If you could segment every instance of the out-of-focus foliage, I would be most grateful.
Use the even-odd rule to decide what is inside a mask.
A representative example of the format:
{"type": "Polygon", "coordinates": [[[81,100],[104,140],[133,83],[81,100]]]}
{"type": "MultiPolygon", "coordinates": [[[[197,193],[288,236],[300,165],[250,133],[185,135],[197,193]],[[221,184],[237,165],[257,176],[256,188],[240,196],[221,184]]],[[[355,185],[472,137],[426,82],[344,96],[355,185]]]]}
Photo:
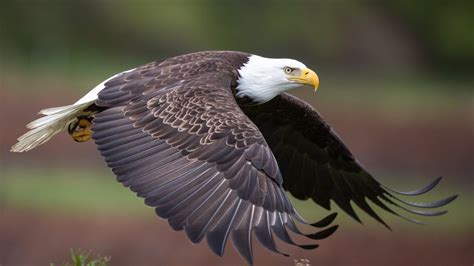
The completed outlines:
{"type": "Polygon", "coordinates": [[[473,7],[472,1],[461,2],[431,1],[238,1],[203,0],[199,1],[5,1],[0,9],[0,43],[4,57],[37,63],[47,61],[50,65],[61,64],[66,60],[90,62],[104,60],[129,61],[141,63],[154,59],[149,56],[164,57],[191,51],[216,49],[241,50],[271,56],[285,56],[297,58],[304,58],[306,62],[336,69],[345,69],[353,72],[361,67],[405,73],[421,66],[442,71],[468,73],[474,64],[474,43],[472,11],[473,7]]]}
{"type": "Polygon", "coordinates": [[[464,67],[466,71],[473,71],[472,66],[474,62],[474,36],[473,32],[474,26],[474,1],[419,1],[401,0],[399,1],[383,1],[383,6],[399,19],[404,20],[416,35],[420,42],[424,44],[426,54],[432,59],[432,63],[445,70],[449,70],[451,66],[464,67]]]}
{"type": "MultiPolygon", "coordinates": [[[[91,251],[87,252],[87,253],[81,250],[74,250],[70,250],[71,255],[71,259],[72,263],[67,262],[62,265],[67,266],[107,266],[110,261],[110,257],[97,256],[93,257],[91,253],[91,251]]],[[[55,266],[55,264],[51,262],[50,266],[55,266]]]]}

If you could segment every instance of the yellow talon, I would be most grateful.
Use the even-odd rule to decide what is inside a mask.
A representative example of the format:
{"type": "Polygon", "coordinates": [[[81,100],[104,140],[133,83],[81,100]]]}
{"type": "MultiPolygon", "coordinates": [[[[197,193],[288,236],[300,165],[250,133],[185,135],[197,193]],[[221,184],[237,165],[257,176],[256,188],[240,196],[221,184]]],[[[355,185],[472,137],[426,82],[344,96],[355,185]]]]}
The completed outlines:
{"type": "Polygon", "coordinates": [[[90,118],[78,118],[79,120],[75,123],[70,125],[69,128],[69,133],[76,142],[85,142],[90,140],[92,136],[92,132],[91,128],[92,124],[90,120],[92,119],[90,118]]]}

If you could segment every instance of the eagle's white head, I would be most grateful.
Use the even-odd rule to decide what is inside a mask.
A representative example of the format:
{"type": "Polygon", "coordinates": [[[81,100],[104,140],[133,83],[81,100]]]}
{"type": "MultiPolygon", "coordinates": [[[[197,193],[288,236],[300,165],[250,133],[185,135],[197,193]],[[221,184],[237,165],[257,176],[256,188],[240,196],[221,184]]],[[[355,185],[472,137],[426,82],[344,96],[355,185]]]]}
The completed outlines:
{"type": "Polygon", "coordinates": [[[239,70],[239,76],[236,95],[242,98],[247,97],[258,103],[265,103],[281,93],[291,89],[307,85],[311,86],[317,89],[319,85],[319,79],[316,73],[297,60],[289,59],[279,59],[267,58],[255,55],[251,55],[248,61],[239,70]]]}

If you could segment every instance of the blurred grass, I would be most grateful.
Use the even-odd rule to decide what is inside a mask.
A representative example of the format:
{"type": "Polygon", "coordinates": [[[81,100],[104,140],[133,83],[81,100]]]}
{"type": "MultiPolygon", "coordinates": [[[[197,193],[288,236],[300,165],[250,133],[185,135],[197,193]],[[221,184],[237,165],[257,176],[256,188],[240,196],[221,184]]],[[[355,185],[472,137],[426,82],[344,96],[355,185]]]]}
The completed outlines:
{"type": "MultiPolygon", "coordinates": [[[[130,191],[114,180],[113,174],[107,169],[88,169],[78,168],[62,169],[44,168],[36,170],[22,169],[18,167],[5,169],[0,191],[3,199],[3,206],[10,209],[21,209],[77,215],[97,214],[104,215],[150,215],[154,211],[143,203],[143,199],[138,198],[130,191]]],[[[428,195],[416,199],[415,201],[429,201],[439,199],[456,193],[461,194],[459,198],[445,208],[450,212],[442,217],[424,217],[420,220],[427,222],[428,226],[419,226],[393,216],[380,209],[372,204],[374,208],[386,222],[396,230],[402,229],[411,231],[428,232],[432,230],[440,230],[452,232],[470,232],[474,223],[474,218],[472,207],[474,196],[468,187],[458,187],[450,186],[446,180],[436,189],[428,195]]],[[[314,222],[329,213],[310,201],[304,201],[293,200],[295,206],[305,218],[314,222]]],[[[381,181],[392,187],[403,190],[409,190],[423,186],[431,180],[413,180],[408,186],[395,177],[381,179],[381,181]]],[[[358,224],[336,207],[333,211],[340,212],[336,222],[347,228],[361,228],[358,224]]],[[[384,229],[361,211],[355,208],[363,222],[370,227],[384,229]]]]}
{"type": "MultiPolygon", "coordinates": [[[[111,259],[111,257],[95,255],[91,254],[93,252],[91,251],[85,252],[79,249],[80,250],[75,250],[71,249],[70,251],[71,259],[71,263],[67,262],[59,265],[68,266],[107,266],[111,259]]],[[[50,266],[55,266],[56,264],[51,262],[50,266]]]]}
{"type": "Polygon", "coordinates": [[[0,192],[3,196],[4,204],[7,208],[28,208],[58,212],[83,214],[84,213],[93,213],[110,214],[123,212],[126,213],[141,213],[153,211],[152,209],[148,208],[143,204],[143,200],[137,197],[131,192],[116,181],[112,173],[109,169],[99,170],[94,170],[72,167],[67,169],[45,168],[41,168],[34,170],[11,168],[4,171],[3,183],[0,192]]]}

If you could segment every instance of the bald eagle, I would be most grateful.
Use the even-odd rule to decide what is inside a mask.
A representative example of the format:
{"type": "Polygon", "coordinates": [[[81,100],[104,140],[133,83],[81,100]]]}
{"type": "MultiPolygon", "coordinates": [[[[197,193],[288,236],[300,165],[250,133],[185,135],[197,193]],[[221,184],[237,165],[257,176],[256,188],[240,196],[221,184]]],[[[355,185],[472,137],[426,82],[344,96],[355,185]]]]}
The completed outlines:
{"type": "Polygon", "coordinates": [[[352,217],[361,222],[350,203],[352,202],[381,224],[388,226],[369,205],[368,200],[386,211],[416,223],[421,222],[395,211],[396,208],[415,215],[428,216],[443,215],[446,211],[425,209],[442,207],[454,200],[457,195],[429,203],[418,203],[398,198],[396,194],[414,196],[426,193],[436,186],[441,178],[418,190],[406,192],[391,189],[378,182],[361,166],[338,136],[311,105],[287,93],[291,89],[303,86],[311,86],[316,90],[319,85],[318,75],[300,62],[290,59],[272,59],[246,53],[230,51],[209,51],[182,55],[149,63],[118,74],[104,81],[72,105],[51,108],[40,111],[44,116],[28,124],[30,131],[20,137],[12,148],[12,152],[24,152],[43,144],[60,131],[67,130],[76,141],[83,142],[92,138],[101,154],[120,182],[145,200],[146,205],[155,208],[157,215],[167,220],[174,230],[184,230],[194,244],[206,238],[209,246],[216,254],[222,256],[229,236],[237,250],[250,265],[253,261],[252,248],[252,234],[269,250],[282,254],[275,243],[275,237],[289,244],[306,249],[317,248],[317,244],[297,244],[290,236],[289,231],[313,240],[325,239],[337,229],[337,225],[330,226],[337,214],[332,214],[315,223],[308,222],[297,213],[285,191],[301,200],[309,199],[329,210],[331,200],[352,217]],[[323,228],[320,232],[304,234],[300,226],[323,228]]]}

